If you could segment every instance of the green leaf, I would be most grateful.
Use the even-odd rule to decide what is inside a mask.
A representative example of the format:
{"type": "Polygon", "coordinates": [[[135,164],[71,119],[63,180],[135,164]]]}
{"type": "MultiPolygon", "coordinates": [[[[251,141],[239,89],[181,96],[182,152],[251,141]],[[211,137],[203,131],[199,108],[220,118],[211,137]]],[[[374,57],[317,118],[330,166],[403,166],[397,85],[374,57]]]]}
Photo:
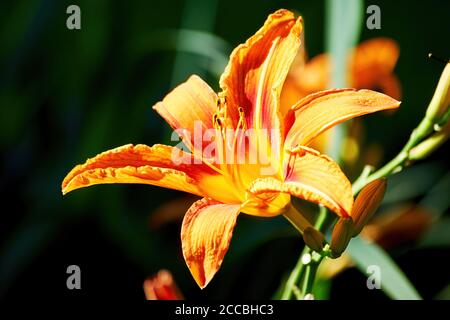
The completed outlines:
{"type": "Polygon", "coordinates": [[[317,277],[315,281],[314,287],[313,290],[313,295],[316,300],[326,300],[330,299],[331,293],[332,279],[327,279],[319,277],[317,277]]]}
{"type": "MultiPolygon", "coordinates": [[[[339,88],[348,87],[347,81],[348,59],[347,61],[348,52],[357,44],[362,28],[362,21],[364,13],[363,8],[363,1],[359,0],[326,0],[326,26],[325,47],[332,60],[332,69],[329,87],[339,88]]],[[[342,143],[347,131],[345,124],[340,124],[332,129],[332,141],[330,149],[326,153],[338,161],[342,143]]]]}
{"type": "Polygon", "coordinates": [[[346,87],[347,61],[348,51],[353,48],[357,43],[362,29],[362,22],[364,13],[363,8],[363,1],[359,0],[326,0],[326,51],[332,56],[333,66],[330,87],[346,87]]]}
{"type": "Polygon", "coordinates": [[[372,265],[375,265],[379,267],[381,271],[381,288],[390,298],[398,300],[420,300],[422,299],[417,291],[402,271],[385,251],[375,244],[370,243],[356,236],[351,242],[347,250],[353,261],[357,267],[363,274],[367,274],[367,268],[372,265]]]}
{"type": "Polygon", "coordinates": [[[450,285],[447,285],[443,290],[439,292],[435,299],[440,300],[450,300],[450,285]]]}
{"type": "MultiPolygon", "coordinates": [[[[154,51],[165,50],[194,55],[204,58],[210,63],[206,65],[206,70],[218,78],[222,72],[228,61],[228,55],[230,51],[230,46],[225,40],[211,33],[203,31],[187,29],[165,29],[156,31],[141,41],[138,46],[136,55],[147,54],[154,51]]],[[[186,73],[181,77],[182,81],[186,79],[186,73]]],[[[197,68],[195,72],[198,72],[197,68]]]]}

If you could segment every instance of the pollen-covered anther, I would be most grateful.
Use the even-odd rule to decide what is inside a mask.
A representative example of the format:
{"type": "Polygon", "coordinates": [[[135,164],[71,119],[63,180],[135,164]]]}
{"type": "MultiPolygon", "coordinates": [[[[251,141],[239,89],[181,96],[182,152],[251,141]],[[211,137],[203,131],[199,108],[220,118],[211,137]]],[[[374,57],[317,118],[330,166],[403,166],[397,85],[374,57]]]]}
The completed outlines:
{"type": "Polygon", "coordinates": [[[225,119],[227,118],[227,105],[228,107],[226,96],[222,96],[224,97],[219,97],[217,100],[217,109],[216,113],[220,118],[225,119]]]}

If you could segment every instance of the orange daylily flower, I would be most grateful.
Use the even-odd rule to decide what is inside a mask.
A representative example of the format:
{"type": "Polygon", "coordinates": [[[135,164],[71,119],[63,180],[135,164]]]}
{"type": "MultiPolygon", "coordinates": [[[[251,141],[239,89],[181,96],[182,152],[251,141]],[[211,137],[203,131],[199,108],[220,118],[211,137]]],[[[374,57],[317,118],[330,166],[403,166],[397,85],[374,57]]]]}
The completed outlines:
{"type": "Polygon", "coordinates": [[[164,145],[127,145],[104,152],[76,167],[67,175],[62,184],[62,193],[97,184],[114,183],[142,183],[179,190],[203,197],[192,205],[183,218],[181,233],[182,249],[185,260],[195,280],[201,288],[206,286],[220,267],[231,240],[233,230],[239,213],[268,217],[284,214],[291,209],[290,197],[294,196],[326,206],[340,216],[349,216],[353,205],[351,184],[334,160],[308,147],[312,140],[325,130],[347,119],[381,110],[398,108],[399,102],[383,94],[368,90],[338,89],[319,92],[305,97],[286,112],[280,110],[280,94],[285,78],[301,44],[302,20],[286,10],[280,10],[270,15],[260,30],[232,52],[229,63],[220,80],[222,92],[217,95],[199,76],[192,76],[171,92],[153,108],[175,129],[191,152],[164,145]],[[206,141],[197,139],[195,134],[197,130],[214,132],[212,139],[206,141]],[[246,162],[222,161],[225,155],[235,161],[243,153],[246,162]],[[256,153],[262,154],[256,162],[246,161],[256,153]],[[212,146],[214,157],[206,153],[212,146]]]}

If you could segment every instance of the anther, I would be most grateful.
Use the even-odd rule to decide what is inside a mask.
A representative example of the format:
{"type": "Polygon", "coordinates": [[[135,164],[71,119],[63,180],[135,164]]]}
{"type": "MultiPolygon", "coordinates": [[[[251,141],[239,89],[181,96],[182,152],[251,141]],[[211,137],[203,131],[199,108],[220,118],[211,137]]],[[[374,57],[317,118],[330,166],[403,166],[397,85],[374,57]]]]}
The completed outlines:
{"type": "Polygon", "coordinates": [[[213,116],[213,126],[217,128],[218,126],[220,129],[221,125],[221,122],[218,114],[216,112],[213,116]]]}
{"type": "Polygon", "coordinates": [[[445,64],[449,63],[449,60],[446,61],[446,60],[433,54],[434,53],[429,53],[428,56],[428,58],[432,59],[441,63],[445,65],[445,64]]]}

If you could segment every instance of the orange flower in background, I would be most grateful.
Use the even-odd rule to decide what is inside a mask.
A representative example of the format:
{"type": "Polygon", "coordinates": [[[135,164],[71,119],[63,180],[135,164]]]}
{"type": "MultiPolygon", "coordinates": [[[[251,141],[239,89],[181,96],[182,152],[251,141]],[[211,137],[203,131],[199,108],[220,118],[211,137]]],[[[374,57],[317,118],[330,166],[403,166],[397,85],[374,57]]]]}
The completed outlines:
{"type": "Polygon", "coordinates": [[[421,238],[429,228],[433,220],[433,214],[426,208],[418,205],[407,203],[386,211],[374,218],[365,228],[361,234],[361,236],[373,242],[375,242],[385,249],[389,249],[408,243],[413,242],[421,238]]]}
{"type": "MultiPolygon", "coordinates": [[[[401,98],[401,88],[399,80],[393,72],[399,56],[399,47],[394,40],[387,38],[374,38],[360,43],[349,55],[347,77],[347,83],[352,87],[358,89],[373,89],[384,93],[396,99],[401,98]]],[[[306,50],[302,49],[298,54],[292,65],[284,84],[281,96],[281,110],[287,110],[300,99],[311,93],[327,89],[329,85],[331,76],[331,61],[328,54],[321,54],[316,56],[309,61],[305,63],[306,50]]],[[[361,141],[361,136],[352,137],[348,135],[343,142],[341,157],[345,163],[353,162],[358,158],[358,154],[361,150],[357,143],[361,141]]],[[[331,133],[327,131],[315,139],[312,147],[322,152],[326,150],[332,141],[331,133]]],[[[377,162],[376,159],[368,159],[370,163],[377,162]]],[[[372,152],[375,146],[370,146],[372,152]]],[[[378,152],[375,157],[379,158],[378,152]]]]}
{"type": "Polygon", "coordinates": [[[160,270],[156,275],[148,278],[144,282],[144,292],[147,300],[182,300],[184,299],[174,280],[172,275],[169,271],[165,270],[160,270]]]}
{"type": "MultiPolygon", "coordinates": [[[[363,89],[374,89],[382,92],[396,99],[401,98],[401,88],[399,80],[393,72],[399,56],[399,48],[397,44],[394,40],[387,38],[374,38],[360,43],[349,55],[348,65],[347,82],[352,88],[363,89]]],[[[331,61],[328,54],[321,54],[316,56],[309,61],[305,63],[305,52],[300,52],[289,73],[284,85],[281,97],[283,108],[288,109],[298,100],[311,93],[327,89],[331,78],[331,61]]]]}
{"type": "Polygon", "coordinates": [[[198,285],[202,288],[208,284],[219,268],[228,249],[234,227],[239,213],[268,217],[285,214],[291,209],[290,197],[294,196],[323,205],[343,217],[349,216],[353,205],[351,184],[336,163],[328,157],[308,147],[314,138],[329,128],[350,118],[382,110],[398,108],[399,102],[383,94],[368,90],[339,89],[317,92],[307,96],[285,111],[280,108],[280,94],[287,74],[301,44],[302,20],[286,10],[280,10],[269,16],[261,30],[232,52],[229,63],[220,80],[221,92],[217,95],[199,76],[192,76],[153,107],[177,132],[191,153],[165,145],[127,145],[104,152],[76,167],[67,175],[62,184],[62,193],[97,184],[114,183],[137,183],[155,185],[187,192],[204,198],[194,203],[185,214],[181,231],[182,248],[185,261],[198,285]],[[198,130],[214,134],[208,139],[198,139],[198,130]],[[242,155],[246,162],[237,161],[242,155]]]}

